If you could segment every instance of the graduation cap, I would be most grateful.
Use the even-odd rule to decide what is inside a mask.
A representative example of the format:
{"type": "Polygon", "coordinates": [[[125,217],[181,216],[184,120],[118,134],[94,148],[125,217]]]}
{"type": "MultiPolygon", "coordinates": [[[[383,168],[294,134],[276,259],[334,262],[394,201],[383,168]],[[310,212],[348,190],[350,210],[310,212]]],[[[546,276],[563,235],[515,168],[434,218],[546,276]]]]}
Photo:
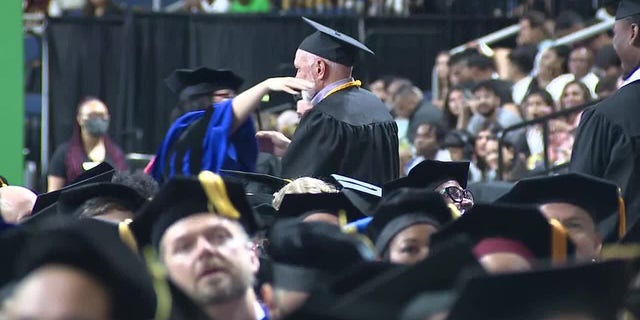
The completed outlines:
{"type": "Polygon", "coordinates": [[[371,215],[376,205],[382,196],[382,189],[378,186],[352,178],[336,174],[332,174],[331,177],[335,182],[335,184],[341,187],[340,192],[346,196],[354,206],[358,208],[360,212],[367,216],[371,215]]]}
{"type": "Polygon", "coordinates": [[[367,233],[382,256],[387,252],[389,244],[394,237],[403,230],[415,224],[429,224],[439,229],[443,226],[454,220],[453,214],[441,196],[436,192],[420,189],[400,188],[384,196],[375,211],[373,219],[369,224],[367,228],[367,233]]]}
{"type": "Polygon", "coordinates": [[[34,226],[40,224],[45,225],[48,223],[44,220],[57,219],[54,216],[58,214],[57,207],[57,203],[62,192],[87,184],[105,182],[110,182],[115,172],[114,167],[104,161],[91,169],[85,171],[70,184],[60,189],[46,193],[38,195],[32,209],[32,216],[24,220],[21,224],[34,226]]]}
{"type": "Polygon", "coordinates": [[[479,256],[500,250],[507,250],[521,255],[531,262],[551,260],[554,264],[567,262],[567,255],[576,250],[569,240],[566,231],[557,220],[548,221],[535,207],[491,204],[479,204],[431,237],[431,245],[435,246],[448,241],[453,237],[460,235],[466,235],[474,244],[474,252],[479,256]],[[482,247],[477,246],[482,243],[482,247]]]}
{"type": "Polygon", "coordinates": [[[618,20],[626,18],[630,16],[640,14],[640,1],[636,0],[621,0],[618,5],[618,7],[616,13],[615,19],[618,20]]]}
{"type": "Polygon", "coordinates": [[[194,214],[209,212],[219,216],[238,221],[250,236],[257,230],[255,218],[246,198],[244,190],[241,185],[225,180],[221,177],[209,171],[203,171],[196,177],[177,177],[170,180],[161,189],[151,202],[142,207],[133,222],[129,226],[140,248],[150,244],[157,249],[164,232],[177,221],[194,214]]]}
{"type": "Polygon", "coordinates": [[[364,214],[346,197],[344,193],[338,192],[324,192],[322,193],[311,193],[285,194],[278,211],[278,217],[297,217],[304,218],[309,215],[315,213],[326,213],[338,216],[343,209],[348,222],[354,221],[364,217],[364,214]]]}
{"type": "Polygon", "coordinates": [[[471,246],[469,240],[463,237],[455,237],[450,241],[434,248],[432,253],[426,259],[411,266],[392,269],[363,284],[346,295],[342,296],[337,304],[349,304],[354,301],[362,300],[371,302],[385,307],[397,315],[401,313],[403,306],[421,293],[430,292],[437,292],[455,289],[460,283],[465,281],[468,277],[486,274],[471,252],[471,246]]]}
{"type": "Polygon", "coordinates": [[[472,279],[466,285],[448,315],[448,320],[477,319],[510,320],[514,319],[531,320],[541,320],[563,315],[578,315],[592,319],[614,319],[623,302],[627,289],[628,280],[625,275],[625,262],[620,260],[598,263],[594,263],[529,272],[494,275],[472,279]]]}
{"type": "Polygon", "coordinates": [[[304,21],[317,30],[314,33],[306,37],[299,46],[300,49],[345,66],[353,66],[359,51],[363,51],[373,55],[375,53],[357,40],[353,38],[305,17],[302,17],[304,21]]]}
{"type": "Polygon", "coordinates": [[[568,203],[580,207],[590,215],[596,225],[608,218],[617,210],[619,225],[619,237],[623,236],[626,229],[626,218],[624,210],[624,204],[618,187],[614,184],[602,179],[579,173],[571,173],[554,176],[530,178],[518,181],[511,190],[496,201],[501,203],[530,204],[540,205],[550,203],[568,203]]]}
{"type": "Polygon", "coordinates": [[[99,182],[82,185],[63,191],[60,195],[58,200],[57,209],[60,214],[72,215],[77,217],[82,213],[78,211],[86,201],[96,198],[108,198],[113,202],[134,213],[138,211],[142,205],[148,202],[137,191],[125,185],[108,182],[99,182]]]}
{"type": "Polygon", "coordinates": [[[383,261],[365,261],[357,263],[346,269],[336,276],[336,277],[329,286],[328,290],[332,293],[339,295],[345,295],[361,286],[365,283],[372,280],[381,275],[391,271],[392,270],[402,268],[406,266],[383,261]]]}
{"type": "Polygon", "coordinates": [[[62,228],[53,228],[29,235],[22,253],[16,261],[16,275],[21,278],[27,275],[32,271],[48,264],[60,264],[70,266],[82,270],[90,275],[104,286],[110,294],[111,308],[111,317],[115,319],[148,319],[153,318],[156,301],[151,279],[143,262],[139,257],[122,243],[119,238],[116,225],[92,219],[84,219],[62,228]]]}
{"type": "Polygon", "coordinates": [[[266,250],[272,261],[274,286],[290,290],[308,292],[319,285],[326,285],[331,278],[342,271],[357,263],[374,259],[375,255],[368,246],[357,238],[341,232],[339,227],[327,223],[317,222],[303,222],[297,219],[285,219],[277,221],[270,232],[269,245],[266,250]]]}
{"type": "Polygon", "coordinates": [[[245,80],[230,70],[218,69],[212,69],[205,67],[200,67],[195,69],[178,69],[174,71],[165,79],[165,83],[174,93],[179,94],[181,99],[185,99],[191,96],[204,94],[223,89],[229,89],[237,91],[245,80]]]}
{"type": "Polygon", "coordinates": [[[395,189],[403,187],[416,188],[425,188],[433,190],[439,185],[447,181],[452,180],[457,181],[462,188],[466,188],[468,179],[470,161],[439,161],[427,159],[418,164],[410,170],[407,177],[397,179],[388,183],[383,186],[383,193],[388,193],[395,189]]]}

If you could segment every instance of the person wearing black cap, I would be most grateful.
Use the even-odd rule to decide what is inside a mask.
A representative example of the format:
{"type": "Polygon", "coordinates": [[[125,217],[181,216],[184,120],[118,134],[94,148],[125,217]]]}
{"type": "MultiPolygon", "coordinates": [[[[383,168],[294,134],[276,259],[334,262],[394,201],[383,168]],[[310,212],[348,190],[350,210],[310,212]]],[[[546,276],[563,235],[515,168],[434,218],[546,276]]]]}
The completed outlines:
{"type": "Polygon", "coordinates": [[[245,80],[230,70],[216,69],[212,69],[205,67],[200,67],[195,69],[178,69],[172,72],[164,81],[171,91],[179,95],[179,104],[172,110],[170,118],[172,122],[182,115],[188,112],[203,109],[213,104],[235,97],[240,87],[245,80]]]}
{"type": "Polygon", "coordinates": [[[573,247],[563,227],[555,220],[548,221],[536,208],[523,206],[487,204],[481,204],[476,206],[456,220],[432,236],[432,245],[437,246],[447,242],[457,236],[466,236],[473,242],[473,254],[488,273],[500,273],[533,270],[540,262],[545,263],[550,262],[555,265],[562,264],[569,260],[569,255],[573,253],[573,247]]]}
{"type": "MultiPolygon", "coordinates": [[[[188,112],[173,122],[157,152],[155,158],[145,167],[145,172],[150,173],[155,179],[161,183],[177,175],[192,176],[203,170],[218,172],[222,169],[253,172],[255,169],[258,152],[258,147],[255,136],[255,127],[249,117],[259,105],[263,96],[272,91],[281,91],[291,94],[296,94],[311,87],[311,83],[307,81],[290,77],[268,78],[231,99],[227,99],[199,110],[188,112]]],[[[182,89],[190,91],[200,88],[216,89],[209,83],[192,85],[195,89],[182,89]]],[[[181,84],[178,75],[174,80],[181,84]]],[[[183,88],[180,84],[176,88],[183,88]]]]}
{"type": "MultiPolygon", "coordinates": [[[[640,100],[640,57],[640,0],[622,0],[619,4],[613,29],[614,33],[612,42],[615,50],[622,64],[624,82],[617,92],[608,98],[588,108],[583,112],[574,143],[569,171],[583,173],[598,177],[612,182],[622,189],[624,200],[627,205],[627,219],[630,226],[640,219],[640,150],[637,146],[639,140],[640,124],[636,121],[630,120],[640,118],[640,111],[628,102],[640,100]]],[[[602,234],[607,239],[612,238],[612,234],[602,234]]]]}
{"type": "Polygon", "coordinates": [[[380,185],[399,176],[398,128],[382,101],[370,92],[360,88],[360,81],[352,79],[352,69],[358,55],[363,51],[372,55],[371,50],[353,38],[308,19],[303,19],[317,31],[304,39],[299,46],[295,56],[294,65],[297,69],[296,78],[307,80],[313,82],[313,87],[302,91],[303,100],[298,103],[298,112],[305,111],[291,141],[269,131],[257,133],[262,145],[273,145],[286,149],[282,162],[282,175],[287,178],[295,178],[306,176],[325,178],[334,173],[380,185]]]}
{"type": "Polygon", "coordinates": [[[284,219],[277,222],[271,230],[267,252],[272,260],[273,274],[273,280],[272,285],[264,285],[262,289],[265,302],[270,308],[270,314],[274,319],[278,319],[289,314],[302,305],[311,293],[326,285],[341,272],[358,263],[374,260],[375,256],[372,250],[356,238],[342,232],[338,227],[320,222],[305,223],[296,219],[284,219]]]}
{"type": "Polygon", "coordinates": [[[57,202],[57,209],[59,214],[73,216],[79,218],[93,218],[117,223],[133,219],[134,214],[148,201],[133,189],[120,184],[107,182],[103,183],[95,183],[78,186],[62,192],[57,202]]]}
{"type": "Polygon", "coordinates": [[[348,223],[365,217],[364,213],[354,205],[352,201],[342,192],[324,192],[322,193],[294,193],[285,195],[278,210],[277,217],[295,217],[306,222],[323,222],[337,226],[340,225],[340,213],[344,211],[344,216],[348,223]]]}
{"type": "Polygon", "coordinates": [[[400,178],[383,185],[383,194],[387,194],[399,188],[405,187],[412,188],[422,188],[440,193],[445,201],[449,204],[454,205],[461,214],[473,207],[473,195],[470,190],[466,189],[468,179],[470,162],[468,161],[439,161],[426,159],[412,168],[407,177],[400,178]]]}
{"type": "Polygon", "coordinates": [[[367,228],[367,232],[377,248],[380,255],[384,260],[400,264],[415,264],[429,255],[430,237],[439,229],[453,220],[453,214],[438,193],[421,189],[400,188],[383,197],[375,211],[372,219],[367,228]]]}
{"type": "Polygon", "coordinates": [[[15,261],[4,261],[14,264],[13,276],[19,281],[12,296],[6,304],[6,319],[153,319],[156,302],[151,279],[142,261],[119,239],[117,230],[113,225],[94,220],[82,220],[63,227],[49,228],[27,236],[19,254],[15,261]]]}
{"type": "Polygon", "coordinates": [[[256,223],[241,185],[225,180],[212,172],[204,171],[199,174],[197,179],[192,177],[181,177],[170,180],[147,206],[143,207],[139,215],[130,225],[137,247],[156,249],[160,260],[167,270],[169,278],[204,310],[211,318],[220,319],[256,320],[266,318],[266,312],[258,302],[252,287],[259,263],[255,248],[248,235],[255,233],[256,223]]]}
{"type": "Polygon", "coordinates": [[[590,260],[598,258],[602,247],[603,239],[597,228],[598,224],[610,218],[615,218],[613,222],[618,222],[619,237],[625,234],[625,223],[624,209],[620,206],[618,188],[610,182],[583,174],[572,173],[553,176],[524,179],[516,183],[510,191],[496,201],[502,203],[527,204],[538,205],[541,212],[549,219],[556,219],[564,226],[576,247],[576,258],[590,260]]]}

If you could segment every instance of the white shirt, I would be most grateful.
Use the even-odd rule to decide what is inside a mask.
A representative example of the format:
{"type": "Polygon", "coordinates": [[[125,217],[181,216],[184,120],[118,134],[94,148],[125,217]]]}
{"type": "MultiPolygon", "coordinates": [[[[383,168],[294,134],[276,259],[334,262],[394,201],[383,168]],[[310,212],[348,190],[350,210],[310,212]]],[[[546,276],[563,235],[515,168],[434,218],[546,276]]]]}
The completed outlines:
{"type": "Polygon", "coordinates": [[[512,87],[512,98],[515,104],[520,105],[525,97],[525,96],[533,78],[531,76],[527,76],[523,78],[514,83],[512,87]]]}
{"type": "Polygon", "coordinates": [[[265,318],[266,316],[265,312],[261,305],[257,302],[258,301],[254,302],[254,308],[255,316],[256,320],[261,320],[265,318]]]}
{"type": "Polygon", "coordinates": [[[203,11],[207,13],[225,13],[229,11],[230,6],[230,2],[227,0],[215,0],[211,3],[208,2],[210,1],[205,0],[201,0],[201,6],[203,11]]]}
{"type": "Polygon", "coordinates": [[[624,81],[620,87],[620,88],[627,85],[628,84],[635,81],[640,80],[640,68],[637,68],[631,75],[630,77],[625,80],[624,81]]]}

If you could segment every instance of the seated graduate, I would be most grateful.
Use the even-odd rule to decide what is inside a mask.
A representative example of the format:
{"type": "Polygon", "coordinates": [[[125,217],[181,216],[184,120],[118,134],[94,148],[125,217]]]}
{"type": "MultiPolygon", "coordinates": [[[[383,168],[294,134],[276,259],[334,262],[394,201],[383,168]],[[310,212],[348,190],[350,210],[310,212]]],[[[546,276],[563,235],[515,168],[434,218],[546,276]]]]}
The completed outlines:
{"type": "Polygon", "coordinates": [[[473,243],[473,252],[480,263],[489,273],[501,273],[533,270],[541,264],[550,262],[555,265],[564,264],[573,254],[575,249],[569,239],[566,231],[558,221],[554,220],[549,221],[534,207],[488,204],[479,204],[431,237],[433,247],[457,236],[467,236],[473,243]]]}
{"type": "Polygon", "coordinates": [[[154,159],[145,170],[160,182],[164,182],[174,176],[179,175],[196,175],[202,170],[218,172],[222,169],[245,171],[254,171],[258,152],[258,147],[255,137],[255,129],[250,116],[259,105],[263,96],[272,91],[282,91],[292,94],[296,94],[311,87],[309,81],[288,77],[281,78],[270,78],[250,88],[232,99],[226,99],[204,109],[188,112],[177,119],[170,127],[154,159]]]}
{"type": "Polygon", "coordinates": [[[593,260],[599,257],[603,242],[603,237],[598,229],[598,225],[605,223],[609,233],[616,234],[615,229],[617,223],[617,237],[623,237],[626,227],[626,221],[623,202],[616,185],[605,180],[580,173],[571,173],[554,176],[524,179],[516,183],[510,191],[496,201],[502,203],[525,204],[537,205],[542,213],[549,219],[556,219],[565,227],[571,239],[576,246],[576,255],[577,259],[593,260]]]}
{"type": "Polygon", "coordinates": [[[454,220],[454,214],[446,204],[438,193],[421,189],[400,188],[384,196],[374,212],[373,217],[367,228],[367,233],[375,245],[382,259],[393,263],[404,264],[414,264],[428,256],[429,252],[431,235],[450,222],[454,220]]]}

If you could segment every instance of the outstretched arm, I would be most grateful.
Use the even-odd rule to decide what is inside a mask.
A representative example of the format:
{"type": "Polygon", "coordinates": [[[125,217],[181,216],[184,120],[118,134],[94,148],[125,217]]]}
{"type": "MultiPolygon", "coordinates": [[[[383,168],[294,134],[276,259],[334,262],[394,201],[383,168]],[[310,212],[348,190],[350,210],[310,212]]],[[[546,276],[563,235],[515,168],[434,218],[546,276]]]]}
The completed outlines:
{"type": "Polygon", "coordinates": [[[308,90],[312,89],[313,84],[308,81],[291,77],[282,77],[280,78],[269,78],[245,91],[240,94],[233,99],[233,110],[234,116],[233,131],[235,131],[241,124],[245,122],[258,106],[263,96],[272,91],[281,91],[293,94],[297,94],[303,90],[308,90]]]}

